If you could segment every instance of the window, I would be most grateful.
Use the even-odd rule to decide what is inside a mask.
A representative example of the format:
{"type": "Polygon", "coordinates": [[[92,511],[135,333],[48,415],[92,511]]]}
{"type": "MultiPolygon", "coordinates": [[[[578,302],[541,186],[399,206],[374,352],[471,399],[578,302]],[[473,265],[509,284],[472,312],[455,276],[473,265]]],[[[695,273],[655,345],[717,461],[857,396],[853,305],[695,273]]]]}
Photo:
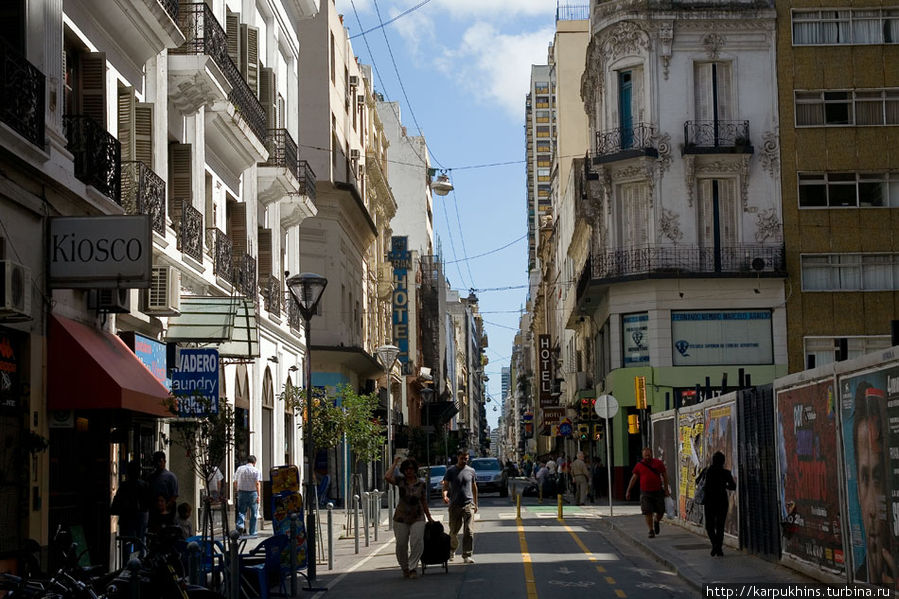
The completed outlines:
{"type": "Polygon", "coordinates": [[[899,89],[874,89],[853,91],[799,91],[795,93],[796,127],[843,126],[878,126],[899,124],[899,89]]]}
{"type": "Polygon", "coordinates": [[[798,173],[798,184],[799,206],[803,208],[857,207],[899,207],[899,173],[798,173]]]}
{"type": "MultiPolygon", "coordinates": [[[[805,365],[817,367],[830,364],[836,361],[836,354],[842,338],[824,337],[804,337],[804,343],[805,365]],[[808,359],[813,357],[813,363],[808,359]]],[[[886,349],[891,346],[891,340],[889,336],[866,336],[862,337],[845,337],[847,348],[847,359],[853,359],[869,353],[886,349]]]]}
{"type": "Polygon", "coordinates": [[[899,43],[899,6],[881,9],[803,10],[795,10],[792,14],[793,45],[892,44],[899,43]]]}
{"type": "Polygon", "coordinates": [[[649,233],[648,228],[651,216],[649,197],[649,185],[644,181],[619,185],[617,191],[620,214],[619,222],[621,246],[643,247],[649,242],[649,233]]]}
{"type": "Polygon", "coordinates": [[[872,291],[899,290],[899,254],[813,254],[801,256],[802,285],[803,291],[872,291]]]}
{"type": "Polygon", "coordinates": [[[335,38],[333,32],[331,32],[330,37],[330,76],[332,84],[336,84],[336,65],[335,42],[335,38]]]}

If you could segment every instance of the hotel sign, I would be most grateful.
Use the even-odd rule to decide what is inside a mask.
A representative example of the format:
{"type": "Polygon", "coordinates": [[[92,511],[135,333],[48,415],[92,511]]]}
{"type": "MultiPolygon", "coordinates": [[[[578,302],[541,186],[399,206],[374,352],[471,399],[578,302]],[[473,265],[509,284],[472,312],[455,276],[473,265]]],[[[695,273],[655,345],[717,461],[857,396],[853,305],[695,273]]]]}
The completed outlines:
{"type": "Polygon", "coordinates": [[[146,288],[150,286],[152,261],[152,243],[150,217],[146,215],[125,216],[73,217],[55,217],[50,219],[49,245],[48,249],[50,286],[54,288],[146,288]]]}
{"type": "Polygon", "coordinates": [[[552,397],[552,376],[551,342],[550,335],[542,334],[538,336],[538,344],[537,348],[538,358],[538,374],[539,404],[540,408],[558,406],[557,398],[552,397]]]}
{"type": "Polygon", "coordinates": [[[403,373],[408,373],[409,353],[409,271],[411,267],[411,254],[408,250],[408,238],[404,236],[393,236],[391,247],[388,257],[393,267],[393,281],[394,285],[393,298],[393,314],[392,318],[393,330],[393,342],[399,349],[398,359],[401,364],[403,373]]]}

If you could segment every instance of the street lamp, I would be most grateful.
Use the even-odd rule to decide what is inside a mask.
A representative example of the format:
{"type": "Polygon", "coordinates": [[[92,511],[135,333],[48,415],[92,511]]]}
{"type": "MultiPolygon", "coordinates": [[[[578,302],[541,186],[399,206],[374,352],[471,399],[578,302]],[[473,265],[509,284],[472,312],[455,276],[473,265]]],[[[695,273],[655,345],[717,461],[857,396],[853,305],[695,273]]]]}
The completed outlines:
{"type": "Polygon", "coordinates": [[[311,432],[311,422],[313,415],[311,346],[310,321],[315,313],[328,282],[326,278],[320,275],[309,273],[303,273],[287,279],[286,284],[292,295],[305,322],[306,360],[306,404],[307,418],[304,428],[308,466],[306,476],[307,485],[304,502],[307,513],[306,535],[307,551],[307,572],[310,583],[316,579],[316,560],[315,517],[313,501],[315,497],[316,488],[313,474],[314,466],[314,444],[311,432]]]}
{"type": "MultiPolygon", "coordinates": [[[[390,374],[398,356],[400,351],[398,347],[389,344],[378,347],[375,351],[380,363],[386,374],[386,383],[388,403],[387,410],[387,458],[385,463],[392,463],[393,457],[393,432],[392,428],[393,408],[390,374]]],[[[392,514],[394,495],[393,490],[391,487],[388,491],[388,509],[392,514]]],[[[392,530],[393,525],[392,517],[388,519],[388,530],[392,530]]]]}

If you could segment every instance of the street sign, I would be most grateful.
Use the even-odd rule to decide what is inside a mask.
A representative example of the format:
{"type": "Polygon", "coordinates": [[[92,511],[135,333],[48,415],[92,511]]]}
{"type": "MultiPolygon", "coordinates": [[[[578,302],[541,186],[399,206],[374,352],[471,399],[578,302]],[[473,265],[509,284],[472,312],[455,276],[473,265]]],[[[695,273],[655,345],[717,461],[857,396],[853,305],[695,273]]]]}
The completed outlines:
{"type": "Polygon", "coordinates": [[[181,349],[178,356],[177,369],[172,372],[172,394],[178,398],[178,408],[179,416],[186,417],[201,417],[209,413],[218,413],[219,354],[217,349],[181,349]]]}
{"type": "Polygon", "coordinates": [[[619,407],[617,399],[611,395],[606,394],[599,396],[596,400],[595,411],[600,418],[609,419],[613,417],[617,414],[619,407]]]}
{"type": "Polygon", "coordinates": [[[571,436],[573,429],[572,423],[566,419],[566,421],[562,422],[559,426],[559,434],[562,436],[571,436]]]}

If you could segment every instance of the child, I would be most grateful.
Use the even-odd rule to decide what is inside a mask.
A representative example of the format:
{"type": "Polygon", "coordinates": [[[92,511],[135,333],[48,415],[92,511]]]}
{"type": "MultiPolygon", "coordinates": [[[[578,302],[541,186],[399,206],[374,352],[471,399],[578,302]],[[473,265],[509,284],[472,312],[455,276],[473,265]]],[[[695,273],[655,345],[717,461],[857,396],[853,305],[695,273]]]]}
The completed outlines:
{"type": "Polygon", "coordinates": [[[194,536],[194,529],[191,517],[191,506],[185,502],[179,505],[177,509],[177,516],[175,519],[174,524],[180,527],[182,531],[183,538],[187,539],[188,538],[194,536]]]}

